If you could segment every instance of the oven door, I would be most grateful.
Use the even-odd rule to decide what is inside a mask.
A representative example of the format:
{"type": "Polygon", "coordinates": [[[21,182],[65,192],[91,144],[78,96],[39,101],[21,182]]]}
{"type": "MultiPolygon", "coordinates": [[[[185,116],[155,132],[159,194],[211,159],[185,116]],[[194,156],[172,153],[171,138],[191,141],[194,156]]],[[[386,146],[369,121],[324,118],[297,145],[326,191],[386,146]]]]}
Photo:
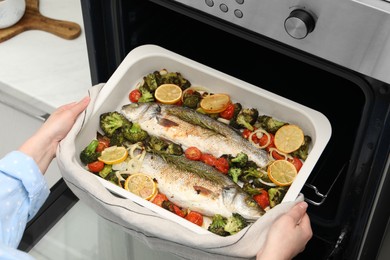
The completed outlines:
{"type": "Polygon", "coordinates": [[[228,74],[319,111],[325,115],[331,122],[333,133],[326,148],[302,191],[310,205],[308,212],[310,216],[314,234],[306,249],[297,259],[373,259],[377,257],[385,232],[389,215],[389,208],[385,203],[390,194],[389,161],[390,126],[389,118],[390,90],[389,84],[357,72],[353,70],[255,32],[176,1],[162,1],[126,0],[99,1],[81,0],[88,47],[92,80],[94,84],[106,82],[124,58],[133,48],[145,44],[155,44],[228,74]]]}

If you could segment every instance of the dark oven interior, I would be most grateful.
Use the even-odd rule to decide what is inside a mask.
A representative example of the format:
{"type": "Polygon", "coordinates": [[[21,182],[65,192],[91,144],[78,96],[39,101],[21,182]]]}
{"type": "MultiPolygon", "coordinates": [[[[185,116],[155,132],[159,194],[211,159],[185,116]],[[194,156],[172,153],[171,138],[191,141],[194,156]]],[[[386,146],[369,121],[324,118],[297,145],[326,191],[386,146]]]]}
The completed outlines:
{"type": "MultiPolygon", "coordinates": [[[[138,46],[145,44],[155,44],[250,83],[322,112],[332,124],[332,136],[325,150],[302,191],[307,199],[314,201],[309,209],[314,234],[305,251],[296,258],[325,259],[357,254],[357,248],[347,246],[353,243],[361,243],[363,233],[354,231],[357,225],[365,226],[369,210],[369,202],[374,198],[378,179],[382,170],[378,166],[376,173],[372,173],[373,156],[380,148],[378,144],[384,127],[375,128],[371,133],[370,126],[374,119],[369,116],[375,113],[385,123],[383,112],[376,113],[377,106],[381,106],[381,102],[388,105],[386,100],[382,101],[377,96],[384,84],[366,80],[363,76],[289,47],[193,10],[168,1],[102,1],[98,4],[89,4],[87,0],[82,2],[93,83],[106,82],[110,76],[129,51],[138,46]],[[325,197],[318,196],[310,185],[316,187],[325,197]],[[366,189],[367,185],[371,185],[371,189],[366,189]],[[372,139],[367,141],[367,135],[372,139]],[[366,211],[361,209],[366,206],[366,211]]],[[[387,146],[383,153],[388,154],[387,146]]]]}

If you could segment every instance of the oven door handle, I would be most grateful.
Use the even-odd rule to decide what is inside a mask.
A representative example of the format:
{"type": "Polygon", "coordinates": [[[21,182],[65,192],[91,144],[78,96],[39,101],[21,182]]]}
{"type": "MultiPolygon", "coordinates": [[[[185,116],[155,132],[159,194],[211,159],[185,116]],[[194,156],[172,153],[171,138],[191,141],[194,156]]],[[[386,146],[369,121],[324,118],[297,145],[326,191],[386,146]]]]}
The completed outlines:
{"type": "Polygon", "coordinates": [[[317,187],[311,184],[307,183],[304,186],[313,190],[316,196],[320,197],[320,201],[315,201],[305,196],[305,200],[306,202],[316,206],[319,206],[323,204],[340,176],[344,171],[344,170],[349,163],[347,163],[349,162],[345,163],[330,186],[325,194],[321,193],[317,187]]]}

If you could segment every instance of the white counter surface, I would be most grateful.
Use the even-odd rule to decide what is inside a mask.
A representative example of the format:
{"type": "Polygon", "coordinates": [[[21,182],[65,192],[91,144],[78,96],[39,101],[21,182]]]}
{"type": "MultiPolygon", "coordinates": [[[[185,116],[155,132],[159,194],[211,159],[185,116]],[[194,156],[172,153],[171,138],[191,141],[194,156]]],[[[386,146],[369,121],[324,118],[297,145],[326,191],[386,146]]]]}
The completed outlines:
{"type": "Polygon", "coordinates": [[[71,40],[67,40],[47,32],[36,30],[32,30],[24,32],[6,41],[0,43],[0,90],[5,93],[13,95],[35,107],[47,113],[51,113],[57,107],[64,104],[79,100],[87,94],[87,90],[91,87],[91,81],[83,22],[80,0],[41,0],[39,4],[41,14],[54,19],[74,22],[80,25],[82,29],[81,35],[75,39],[71,40]]]}

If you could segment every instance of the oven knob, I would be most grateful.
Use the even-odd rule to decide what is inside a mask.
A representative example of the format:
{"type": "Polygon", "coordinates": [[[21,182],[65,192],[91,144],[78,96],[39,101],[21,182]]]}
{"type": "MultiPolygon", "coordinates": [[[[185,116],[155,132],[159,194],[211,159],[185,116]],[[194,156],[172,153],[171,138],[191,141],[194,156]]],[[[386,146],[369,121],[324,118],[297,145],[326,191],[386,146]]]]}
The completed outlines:
{"type": "Polygon", "coordinates": [[[285,20],[284,25],[286,32],[292,37],[296,39],[301,39],[305,38],[308,34],[314,30],[315,24],[315,20],[312,14],[311,15],[308,11],[301,9],[295,9],[290,13],[289,17],[285,20]]]}

